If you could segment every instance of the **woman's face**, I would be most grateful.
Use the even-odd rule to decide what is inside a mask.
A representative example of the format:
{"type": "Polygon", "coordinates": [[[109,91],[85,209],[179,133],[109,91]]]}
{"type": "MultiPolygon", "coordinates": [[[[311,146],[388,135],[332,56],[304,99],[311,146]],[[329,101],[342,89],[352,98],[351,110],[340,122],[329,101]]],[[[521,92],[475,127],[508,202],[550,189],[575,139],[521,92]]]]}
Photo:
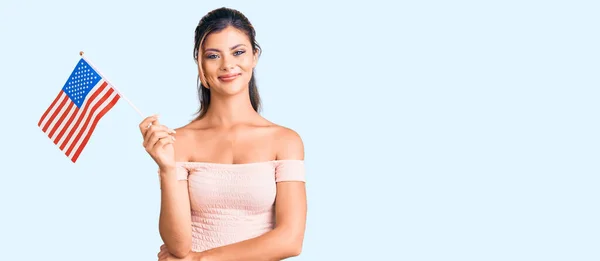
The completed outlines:
{"type": "Polygon", "coordinates": [[[201,66],[200,75],[204,75],[203,84],[214,92],[231,95],[238,93],[247,89],[252,75],[252,71],[256,64],[257,57],[252,50],[252,45],[246,35],[242,32],[230,26],[219,32],[212,33],[205,38],[203,47],[198,57],[198,62],[201,66]]]}

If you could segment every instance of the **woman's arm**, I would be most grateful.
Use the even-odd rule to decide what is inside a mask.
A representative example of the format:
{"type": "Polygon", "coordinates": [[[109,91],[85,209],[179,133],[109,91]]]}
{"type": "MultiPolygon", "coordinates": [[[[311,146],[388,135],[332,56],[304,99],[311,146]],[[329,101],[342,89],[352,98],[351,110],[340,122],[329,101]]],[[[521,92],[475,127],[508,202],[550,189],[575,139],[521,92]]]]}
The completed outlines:
{"type": "Polygon", "coordinates": [[[177,171],[183,170],[169,169],[168,170],[160,171],[161,203],[159,221],[159,233],[168,251],[175,257],[182,258],[189,254],[191,249],[191,217],[187,181],[177,179],[177,171]]]}
{"type": "MultiPolygon", "coordinates": [[[[159,232],[161,237],[168,252],[174,256],[180,258],[187,256],[191,251],[192,240],[191,213],[190,201],[188,191],[188,183],[187,179],[188,173],[187,169],[182,166],[175,164],[171,168],[160,170],[161,202],[159,220],[159,232]]],[[[189,151],[189,136],[185,129],[179,128],[174,136],[175,140],[173,144],[174,156],[175,162],[187,160],[185,151],[189,151]]]]}
{"type": "Polygon", "coordinates": [[[161,124],[158,119],[158,115],[154,115],[145,118],[138,126],[144,138],[143,146],[158,166],[161,192],[161,204],[159,222],[159,231],[168,252],[177,257],[185,257],[190,252],[191,246],[191,224],[190,205],[188,195],[187,181],[180,181],[187,179],[187,170],[182,167],[178,167],[176,163],[178,158],[175,151],[180,151],[182,146],[186,146],[186,142],[175,142],[176,139],[180,139],[182,135],[171,129],[161,124]]]}
{"type": "Polygon", "coordinates": [[[195,255],[192,260],[205,261],[266,261],[281,260],[299,255],[301,252],[304,234],[306,205],[304,198],[305,192],[304,185],[299,182],[280,182],[277,186],[277,193],[276,214],[277,224],[274,229],[258,237],[198,253],[191,253],[195,255]]]}
{"type": "MultiPolygon", "coordinates": [[[[276,224],[274,229],[262,235],[255,238],[197,253],[192,253],[192,259],[202,261],[267,261],[280,260],[299,255],[301,252],[304,236],[307,208],[305,183],[301,181],[285,181],[277,183],[275,206],[276,224]]],[[[285,128],[285,133],[279,136],[280,149],[277,158],[281,160],[290,159],[304,160],[304,149],[302,140],[295,132],[285,128]]]]}

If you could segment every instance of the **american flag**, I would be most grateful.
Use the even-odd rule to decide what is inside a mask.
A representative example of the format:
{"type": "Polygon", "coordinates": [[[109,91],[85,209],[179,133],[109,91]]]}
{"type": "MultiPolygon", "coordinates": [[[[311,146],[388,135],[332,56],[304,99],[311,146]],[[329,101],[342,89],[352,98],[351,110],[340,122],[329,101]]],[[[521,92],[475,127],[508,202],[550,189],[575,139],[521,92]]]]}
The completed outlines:
{"type": "Polygon", "coordinates": [[[45,111],[39,120],[38,125],[41,129],[59,148],[73,163],[75,163],[88,142],[97,124],[101,119],[117,102],[120,98],[119,94],[113,86],[105,79],[83,58],[81,58],[63,87],[51,104],[45,111]]]}

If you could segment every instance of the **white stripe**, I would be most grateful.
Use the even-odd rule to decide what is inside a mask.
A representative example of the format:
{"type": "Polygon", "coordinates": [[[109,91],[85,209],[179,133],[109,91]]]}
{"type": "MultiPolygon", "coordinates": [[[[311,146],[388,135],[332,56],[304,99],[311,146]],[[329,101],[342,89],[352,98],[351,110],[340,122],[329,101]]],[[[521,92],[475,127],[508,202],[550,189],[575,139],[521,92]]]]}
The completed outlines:
{"type": "Polygon", "coordinates": [[[98,101],[109,88],[105,88],[103,92],[98,95],[95,100],[91,104],[90,101],[91,97],[99,90],[104,81],[99,81],[93,89],[89,92],[84,101],[80,107],[78,112],[76,116],[70,125],[69,125],[67,130],[61,139],[57,144],[60,146],[64,143],[67,143],[64,149],[65,153],[73,141],[82,127],[81,126],[85,123],[85,119],[95,105],[98,101]],[[83,117],[77,129],[70,138],[67,140],[69,134],[77,122],[79,118],[81,118],[83,117]],[[89,103],[89,110],[86,111],[85,115],[83,115],[85,106],[89,103]]]}
{"type": "MultiPolygon", "coordinates": [[[[66,111],[69,106],[70,101],[67,101],[62,107],[59,112],[50,124],[47,130],[48,135],[57,123],[58,124],[59,121],[63,114],[68,113],[66,111]]],[[[53,135],[54,136],[61,130],[59,129],[57,129],[53,135]]],[[[73,109],[74,108],[71,108],[71,113],[73,109]]]]}
{"type": "MultiPolygon", "coordinates": [[[[75,154],[81,145],[86,136],[90,130],[99,113],[106,107],[107,107],[114,97],[115,97],[119,94],[117,92],[113,91],[113,93],[95,110],[93,115],[90,119],[86,128],[83,132],[70,154],[68,155],[69,159],[73,159],[72,158],[75,154]]],[[[111,88],[107,88],[108,91],[111,88]]],[[[103,96],[105,95],[103,92],[103,96]]]]}
{"type": "MultiPolygon", "coordinates": [[[[65,117],[60,125],[54,133],[50,139],[53,141],[63,129],[67,123],[69,119],[74,112],[76,110],[77,110],[75,105],[73,105],[73,106],[68,113],[66,117],[65,117]]],[[[63,134],[64,137],[67,134],[63,134]]],[[[69,106],[64,106],[67,107],[69,106]]],[[[58,116],[57,118],[59,118],[58,116]]]]}
{"type": "MultiPolygon", "coordinates": [[[[58,108],[63,101],[64,99],[68,99],[68,96],[63,92],[62,91],[60,97],[57,101],[43,120],[40,126],[43,130],[43,128],[54,113],[58,108]]],[[[52,128],[48,128],[45,133],[48,133],[51,129],[52,128]]]]}

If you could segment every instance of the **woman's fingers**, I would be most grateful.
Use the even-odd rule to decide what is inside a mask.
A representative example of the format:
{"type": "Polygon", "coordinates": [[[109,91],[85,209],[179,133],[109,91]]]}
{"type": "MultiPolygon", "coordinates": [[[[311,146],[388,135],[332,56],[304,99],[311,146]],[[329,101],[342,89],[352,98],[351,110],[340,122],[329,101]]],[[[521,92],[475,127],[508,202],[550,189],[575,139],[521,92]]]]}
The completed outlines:
{"type": "Polygon", "coordinates": [[[164,147],[164,146],[169,144],[173,144],[175,140],[175,137],[171,135],[168,136],[170,137],[161,138],[156,144],[156,146],[159,146],[164,147]]]}
{"type": "Polygon", "coordinates": [[[144,137],[144,147],[153,146],[159,138],[165,137],[163,133],[171,134],[175,134],[175,130],[170,129],[163,125],[153,125],[148,128],[148,129],[144,137]],[[155,140],[155,135],[161,135],[156,139],[155,140]]]}
{"type": "Polygon", "coordinates": [[[149,153],[154,150],[158,146],[163,147],[166,145],[174,143],[175,138],[171,135],[176,131],[165,126],[160,124],[157,114],[146,118],[138,125],[143,136],[143,146],[149,153]]]}
{"type": "Polygon", "coordinates": [[[165,145],[166,143],[164,142],[169,142],[169,140],[173,140],[173,139],[170,133],[166,131],[155,131],[150,134],[144,145],[145,148],[150,151],[151,150],[158,144],[165,145]]]}
{"type": "Polygon", "coordinates": [[[164,256],[166,253],[167,249],[165,245],[164,244],[160,246],[160,250],[158,254],[157,253],[157,257],[164,257],[164,256]]]}
{"type": "Polygon", "coordinates": [[[144,137],[143,136],[144,141],[144,145],[145,147],[150,140],[153,135],[158,132],[163,132],[168,131],[168,128],[166,126],[160,125],[151,125],[146,131],[144,137]]]}
{"type": "Polygon", "coordinates": [[[152,150],[156,149],[154,148],[157,147],[164,147],[164,146],[169,144],[173,144],[175,139],[172,135],[167,135],[167,136],[160,138],[154,145],[151,149],[152,150]]]}
{"type": "Polygon", "coordinates": [[[144,137],[150,125],[151,124],[158,119],[158,115],[154,115],[152,116],[146,117],[139,125],[139,129],[144,137]]]}
{"type": "MultiPolygon", "coordinates": [[[[163,131],[167,131],[168,129],[166,126],[158,124],[152,123],[152,125],[148,127],[147,128],[144,135],[144,139],[147,140],[154,132],[163,131]]],[[[155,122],[157,122],[156,120],[155,122]]]]}

